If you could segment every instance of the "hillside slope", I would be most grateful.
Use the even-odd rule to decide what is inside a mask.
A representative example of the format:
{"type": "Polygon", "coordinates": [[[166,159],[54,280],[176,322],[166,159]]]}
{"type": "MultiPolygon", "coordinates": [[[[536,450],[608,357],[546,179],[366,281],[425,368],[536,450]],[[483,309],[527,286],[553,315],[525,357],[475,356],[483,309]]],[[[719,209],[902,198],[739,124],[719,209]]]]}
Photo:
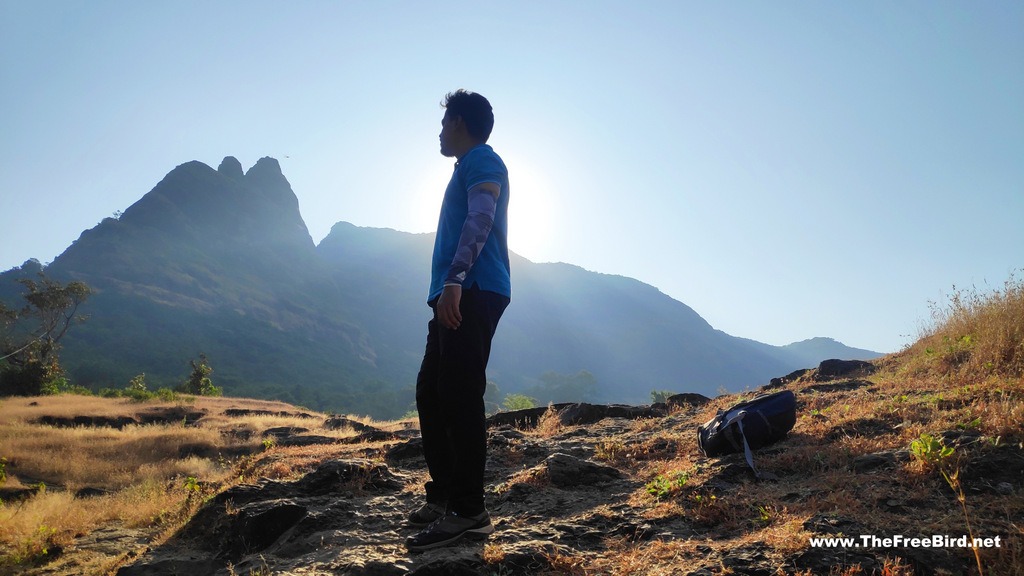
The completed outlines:
{"type": "MultiPolygon", "coordinates": [[[[214,370],[213,380],[229,394],[284,400],[316,408],[396,417],[413,408],[413,389],[430,312],[424,301],[433,236],[359,227],[341,222],[315,247],[300,214],[297,200],[276,159],[263,158],[247,172],[230,156],[215,170],[197,161],[179,165],[117,219],[109,218],[87,231],[45,270],[58,281],[84,280],[96,291],[80,311],[91,318],[67,334],[62,358],[73,383],[92,388],[123,388],[132,377],[143,372],[152,387],[172,387],[187,377],[190,361],[205,352],[214,370]]],[[[585,370],[594,376],[595,388],[590,401],[644,403],[654,389],[715,395],[720,388],[735,390],[758,386],[775,377],[828,358],[875,357],[831,341],[824,348],[811,341],[778,348],[728,335],[714,329],[691,308],[634,279],[592,272],[564,263],[536,264],[513,254],[514,296],[497,333],[489,374],[502,394],[528,391],[541,384],[544,374],[573,375],[585,370]]],[[[20,290],[14,279],[33,276],[39,267],[30,263],[0,275],[0,298],[14,303],[20,290]]]]}

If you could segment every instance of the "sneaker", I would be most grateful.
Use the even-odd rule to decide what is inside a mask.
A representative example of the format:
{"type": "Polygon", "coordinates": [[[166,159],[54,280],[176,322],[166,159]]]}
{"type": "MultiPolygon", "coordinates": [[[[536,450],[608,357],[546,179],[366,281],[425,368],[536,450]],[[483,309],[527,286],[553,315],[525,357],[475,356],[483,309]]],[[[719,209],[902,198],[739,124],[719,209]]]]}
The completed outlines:
{"type": "Polygon", "coordinates": [[[419,552],[455,543],[464,537],[475,539],[484,539],[495,530],[486,511],[476,516],[462,517],[453,512],[449,512],[440,518],[436,520],[420,533],[406,540],[406,546],[410,551],[419,552]]]}
{"type": "Polygon", "coordinates": [[[435,504],[428,502],[421,507],[410,514],[407,519],[408,525],[415,526],[426,526],[445,515],[446,511],[446,506],[435,504]]]}

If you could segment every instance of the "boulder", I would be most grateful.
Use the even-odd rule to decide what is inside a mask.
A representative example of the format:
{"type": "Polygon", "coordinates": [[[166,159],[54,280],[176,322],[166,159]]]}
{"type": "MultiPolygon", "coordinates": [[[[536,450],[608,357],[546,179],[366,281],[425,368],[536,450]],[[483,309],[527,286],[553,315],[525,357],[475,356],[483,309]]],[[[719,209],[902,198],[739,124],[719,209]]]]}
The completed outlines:
{"type": "Polygon", "coordinates": [[[821,381],[830,380],[847,377],[845,378],[850,378],[867,376],[876,372],[876,367],[869,362],[858,360],[848,360],[831,359],[820,362],[815,378],[821,381]]]}
{"type": "Polygon", "coordinates": [[[418,458],[423,458],[422,438],[412,438],[402,443],[396,444],[390,447],[385,454],[385,459],[390,462],[407,459],[418,458]]]}
{"type": "Polygon", "coordinates": [[[347,427],[358,433],[379,430],[376,428],[348,418],[335,416],[328,419],[324,422],[323,427],[329,430],[335,430],[347,427]]]}
{"type": "Polygon", "coordinates": [[[559,488],[568,488],[581,485],[589,485],[612,481],[623,477],[622,473],[616,468],[580,459],[564,453],[555,453],[548,457],[541,465],[551,483],[559,488]]]}
{"type": "Polygon", "coordinates": [[[304,433],[309,431],[309,428],[295,427],[275,427],[265,430],[263,433],[264,436],[272,436],[279,439],[304,433]]]}
{"type": "Polygon", "coordinates": [[[711,401],[711,399],[701,394],[695,393],[680,393],[667,397],[664,403],[671,407],[681,407],[685,405],[691,405],[697,407],[702,406],[711,401]]]}

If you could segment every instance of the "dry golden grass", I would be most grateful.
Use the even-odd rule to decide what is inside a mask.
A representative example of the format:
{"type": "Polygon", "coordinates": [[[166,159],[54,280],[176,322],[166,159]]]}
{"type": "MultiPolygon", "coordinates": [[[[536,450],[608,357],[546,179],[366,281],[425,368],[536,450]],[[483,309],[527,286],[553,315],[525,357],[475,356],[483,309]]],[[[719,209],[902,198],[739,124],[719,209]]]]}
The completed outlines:
{"type": "Polygon", "coordinates": [[[599,574],[613,576],[630,576],[640,574],[652,576],[672,576],[680,573],[681,567],[692,566],[692,558],[696,555],[695,548],[700,543],[692,540],[675,540],[667,541],[657,540],[647,543],[635,543],[624,539],[607,541],[608,553],[588,560],[584,566],[581,574],[599,574]]]}
{"type": "Polygon", "coordinates": [[[553,406],[549,404],[548,408],[539,418],[536,426],[533,430],[534,435],[543,438],[550,438],[564,431],[566,426],[562,424],[559,412],[555,410],[553,406]]]}
{"type": "Polygon", "coordinates": [[[502,494],[506,492],[514,485],[522,483],[541,488],[545,488],[551,486],[549,475],[545,467],[535,467],[527,469],[523,469],[510,475],[505,482],[500,484],[495,487],[495,493],[502,494]]]}
{"type": "Polygon", "coordinates": [[[254,401],[232,398],[198,398],[187,406],[189,410],[204,411],[208,414],[192,425],[174,424],[146,425],[129,425],[120,430],[104,427],[85,427],[65,428],[32,424],[43,416],[78,416],[133,417],[157,409],[179,406],[183,404],[155,402],[136,403],[129,400],[63,395],[28,398],[12,398],[4,400],[0,420],[0,456],[8,458],[8,473],[18,478],[45,482],[49,485],[76,488],[86,486],[119,489],[139,481],[185,476],[213,478],[223,475],[230,456],[259,451],[263,439],[262,432],[273,427],[298,427],[314,429],[321,435],[339,437],[351,436],[350,430],[319,430],[321,420],[294,416],[252,415],[229,418],[219,415],[231,408],[296,412],[295,408],[279,402],[254,401]]]}
{"type": "MultiPolygon", "coordinates": [[[[205,494],[212,493],[246,477],[245,471],[252,461],[240,455],[262,451],[263,431],[276,427],[303,427],[324,436],[341,437],[352,435],[351,430],[321,430],[322,414],[311,418],[275,415],[251,415],[228,418],[221,415],[231,408],[296,413],[300,410],[284,403],[232,398],[196,398],[173,402],[136,402],[120,399],[63,395],[28,398],[6,398],[0,402],[0,457],[5,457],[6,489],[44,486],[32,496],[0,505],[0,573],[44,559],[51,550],[101,526],[114,525],[158,531],[175,527],[186,520],[205,494]],[[71,418],[77,416],[140,418],[144,414],[170,407],[207,414],[192,425],[181,423],[124,426],[122,430],[106,427],[56,427],[34,423],[44,416],[71,418]],[[103,489],[108,494],[75,499],[74,492],[83,487],[103,489]]],[[[324,446],[294,449],[295,460],[270,461],[266,476],[286,477],[294,475],[301,466],[329,458],[324,446]]]]}
{"type": "Polygon", "coordinates": [[[207,458],[182,457],[182,449],[192,445],[220,446],[220,435],[214,431],[200,428],[163,425],[129,426],[121,430],[106,428],[58,428],[20,423],[0,427],[0,442],[10,470],[25,483],[26,479],[74,490],[86,486],[117,490],[139,481],[169,478],[178,475],[205,477],[217,473],[217,466],[207,458]]]}
{"type": "MultiPolygon", "coordinates": [[[[199,501],[199,496],[189,494],[179,482],[167,482],[143,481],[115,493],[77,500],[71,492],[45,490],[30,498],[0,506],[0,574],[16,566],[30,565],[45,558],[55,546],[67,546],[75,539],[101,527],[115,525],[131,528],[149,529],[154,536],[161,530],[175,526],[185,519],[199,501]]],[[[96,573],[104,573],[99,567],[96,573]]]]}
{"type": "Polygon", "coordinates": [[[101,416],[110,417],[125,416],[136,417],[151,410],[175,406],[198,411],[205,411],[209,414],[218,414],[232,408],[278,412],[299,412],[295,407],[281,402],[225,397],[186,397],[176,402],[165,402],[157,401],[137,402],[124,398],[113,399],[100,397],[66,394],[55,396],[25,397],[14,397],[3,399],[0,403],[3,409],[0,413],[0,425],[16,420],[31,421],[45,415],[62,417],[85,416],[101,416]]]}
{"type": "Polygon", "coordinates": [[[484,546],[482,557],[485,562],[489,564],[495,564],[499,563],[504,559],[506,554],[504,548],[500,543],[492,542],[487,542],[484,546]]]}
{"type": "Polygon", "coordinates": [[[980,293],[977,289],[955,289],[945,305],[932,304],[933,325],[923,329],[919,341],[909,348],[910,356],[917,356],[924,366],[913,363],[908,367],[956,377],[963,380],[972,381],[990,374],[1019,378],[1024,376],[1024,280],[1011,275],[1002,288],[980,293]]]}

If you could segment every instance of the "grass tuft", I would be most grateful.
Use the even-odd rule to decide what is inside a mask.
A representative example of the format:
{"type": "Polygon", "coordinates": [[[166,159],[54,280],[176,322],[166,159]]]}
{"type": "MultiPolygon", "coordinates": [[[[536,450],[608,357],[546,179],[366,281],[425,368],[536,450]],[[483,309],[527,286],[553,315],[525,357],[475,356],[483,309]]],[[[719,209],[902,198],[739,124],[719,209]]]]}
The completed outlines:
{"type": "Polygon", "coordinates": [[[945,304],[931,303],[932,325],[924,329],[919,340],[909,350],[916,356],[923,356],[939,374],[956,376],[963,380],[980,380],[992,374],[1010,377],[1024,377],[1024,280],[1012,274],[1002,288],[984,292],[975,288],[954,290],[945,304]]]}

